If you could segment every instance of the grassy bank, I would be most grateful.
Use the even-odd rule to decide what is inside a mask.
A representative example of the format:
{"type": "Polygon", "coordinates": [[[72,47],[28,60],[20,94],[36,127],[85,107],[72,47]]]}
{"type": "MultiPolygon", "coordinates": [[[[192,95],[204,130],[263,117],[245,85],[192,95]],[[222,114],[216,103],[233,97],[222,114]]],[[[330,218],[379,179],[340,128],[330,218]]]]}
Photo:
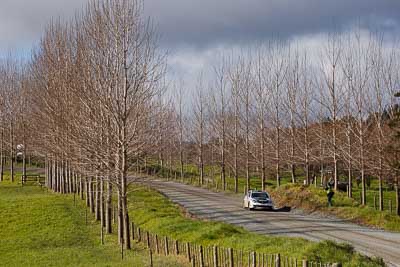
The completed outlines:
{"type": "Polygon", "coordinates": [[[179,207],[157,192],[144,188],[136,188],[129,195],[130,214],[135,223],[145,229],[163,236],[168,236],[182,241],[195,243],[205,245],[216,245],[220,246],[246,250],[254,250],[268,254],[277,253],[298,258],[306,258],[313,261],[332,262],[342,262],[346,266],[382,266],[381,261],[368,258],[356,253],[349,245],[341,245],[328,241],[317,243],[298,238],[277,237],[273,237],[254,234],[247,231],[242,228],[223,223],[197,220],[187,217],[179,207]]]}
{"type": "MultiPolygon", "coordinates": [[[[85,223],[85,207],[83,202],[77,201],[75,206],[72,196],[53,194],[37,186],[26,186],[22,187],[16,183],[12,184],[8,181],[0,182],[0,266],[148,266],[149,261],[148,252],[139,245],[134,244],[134,250],[125,253],[123,261],[115,234],[105,236],[105,244],[101,246],[100,237],[100,225],[93,221],[90,214],[88,224],[85,223]]],[[[173,257],[161,257],[155,256],[155,266],[173,266],[186,266],[173,257]]]]}
{"type": "Polygon", "coordinates": [[[400,230],[400,217],[388,211],[384,211],[382,212],[368,206],[361,206],[358,200],[348,198],[344,192],[336,192],[333,201],[333,207],[327,207],[327,201],[326,192],[320,188],[299,186],[287,184],[275,190],[271,191],[276,202],[281,205],[288,205],[294,207],[298,207],[309,212],[318,212],[328,214],[332,214],[340,218],[346,219],[361,224],[399,232],[400,230]]]}

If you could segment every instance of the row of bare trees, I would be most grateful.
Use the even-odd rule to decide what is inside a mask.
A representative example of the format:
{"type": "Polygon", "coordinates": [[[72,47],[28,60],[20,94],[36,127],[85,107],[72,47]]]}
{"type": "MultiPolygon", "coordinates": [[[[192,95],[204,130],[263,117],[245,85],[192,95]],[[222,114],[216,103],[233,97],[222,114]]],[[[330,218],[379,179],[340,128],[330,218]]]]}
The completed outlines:
{"type": "MultiPolygon", "coordinates": [[[[291,181],[309,184],[320,178],[322,183],[331,177],[334,181],[336,190],[341,181],[348,184],[348,196],[352,198],[354,182],[358,181],[361,185],[361,204],[366,205],[366,193],[369,177],[377,178],[379,186],[379,208],[383,211],[383,192],[384,182],[394,187],[399,202],[399,170],[393,159],[397,157],[387,148],[398,141],[390,124],[399,108],[394,95],[400,88],[400,50],[396,44],[389,48],[378,33],[367,38],[358,32],[330,35],[318,51],[312,51],[278,42],[253,48],[246,52],[234,52],[222,57],[219,65],[212,69],[211,82],[200,76],[195,90],[184,92],[180,89],[175,106],[175,119],[167,122],[172,137],[157,146],[159,151],[152,156],[163,163],[165,154],[175,155],[167,167],[177,168],[183,177],[185,164],[198,166],[199,184],[205,183],[206,179],[215,179],[218,173],[223,190],[226,185],[227,174],[234,179],[234,190],[238,192],[239,178],[245,178],[247,188],[251,188],[251,179],[261,179],[261,185],[264,190],[268,180],[274,180],[279,187],[283,175],[289,175],[291,181]],[[183,102],[186,96],[191,99],[183,102]]],[[[399,205],[396,211],[400,214],[399,205]]]]}
{"type": "MultiPolygon", "coordinates": [[[[157,47],[157,38],[151,21],[143,16],[143,1],[123,0],[109,0],[105,1],[93,1],[72,20],[66,23],[55,20],[49,24],[37,48],[33,50],[30,62],[17,62],[10,60],[1,65],[0,80],[1,169],[3,174],[5,153],[8,155],[12,173],[16,144],[22,144],[24,149],[29,148],[44,159],[46,166],[46,185],[54,191],[61,193],[79,193],[87,202],[108,233],[112,232],[111,213],[113,195],[117,195],[118,215],[118,232],[119,240],[126,248],[130,248],[128,203],[127,199],[128,187],[133,178],[128,177],[128,170],[143,154],[151,149],[151,145],[156,141],[157,119],[164,110],[165,103],[158,101],[158,96],[163,94],[162,82],[165,70],[165,59],[157,47]]],[[[15,174],[11,173],[12,180],[15,174]]]]}
{"type": "Polygon", "coordinates": [[[383,183],[393,184],[399,201],[399,172],[396,149],[387,149],[397,143],[396,131],[390,124],[399,111],[394,95],[400,87],[399,48],[395,45],[389,49],[379,34],[366,38],[357,33],[329,36],[318,52],[298,48],[279,42],[274,42],[222,57],[219,65],[199,76],[196,88],[185,90],[183,86],[173,87],[174,97],[170,100],[165,93],[165,59],[157,47],[157,37],[151,22],[143,17],[143,2],[129,0],[92,1],[74,20],[64,23],[56,20],[49,24],[29,63],[9,59],[2,62],[0,69],[0,130],[1,174],[7,158],[10,165],[11,179],[14,179],[14,163],[18,145],[24,161],[28,153],[34,154],[44,159],[46,170],[46,185],[54,191],[61,193],[79,193],[108,233],[112,233],[111,214],[112,201],[116,201],[118,206],[118,236],[120,242],[130,249],[128,201],[128,184],[135,179],[127,174],[154,159],[172,175],[173,169],[184,179],[186,165],[197,165],[200,185],[218,177],[224,190],[231,173],[234,179],[234,191],[238,191],[241,177],[245,179],[246,188],[251,188],[253,179],[259,179],[264,190],[271,179],[279,187],[283,176],[288,175],[291,181],[310,184],[320,178],[322,183],[331,175],[337,188],[340,180],[347,179],[348,193],[352,198],[352,185],[358,176],[362,189],[362,204],[366,204],[367,176],[375,176],[379,182],[380,209],[383,210],[383,183]]]}
{"type": "Polygon", "coordinates": [[[28,153],[28,148],[27,144],[30,138],[30,134],[27,130],[29,125],[29,118],[28,120],[29,109],[27,102],[28,97],[27,92],[27,82],[24,76],[24,65],[10,56],[0,62],[0,82],[1,86],[0,91],[0,181],[4,180],[5,164],[10,165],[10,173],[11,181],[15,180],[15,166],[18,157],[22,157],[23,165],[22,173],[26,175],[26,156],[28,153]]]}

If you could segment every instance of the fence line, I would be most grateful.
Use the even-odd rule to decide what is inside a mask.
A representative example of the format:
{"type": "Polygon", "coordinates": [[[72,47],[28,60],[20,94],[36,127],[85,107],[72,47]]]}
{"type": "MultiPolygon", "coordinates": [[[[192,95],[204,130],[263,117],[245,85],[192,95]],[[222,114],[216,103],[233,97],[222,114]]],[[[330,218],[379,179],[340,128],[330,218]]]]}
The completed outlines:
{"type": "Polygon", "coordinates": [[[308,261],[303,259],[302,260],[292,257],[285,256],[278,254],[267,254],[254,251],[248,251],[216,246],[204,246],[192,243],[176,240],[166,236],[160,236],[144,230],[132,223],[131,227],[133,240],[144,244],[150,250],[151,264],[152,267],[152,257],[153,253],[166,256],[171,255],[184,257],[190,263],[192,267],[315,267],[341,267],[341,263],[325,263],[308,261]]]}

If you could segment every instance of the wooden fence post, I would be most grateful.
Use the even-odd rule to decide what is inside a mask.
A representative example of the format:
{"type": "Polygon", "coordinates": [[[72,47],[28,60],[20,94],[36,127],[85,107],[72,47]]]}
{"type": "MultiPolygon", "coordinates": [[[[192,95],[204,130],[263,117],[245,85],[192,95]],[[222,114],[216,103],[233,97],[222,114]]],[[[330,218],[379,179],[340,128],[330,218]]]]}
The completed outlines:
{"type": "Polygon", "coordinates": [[[179,255],[179,247],[178,240],[175,240],[175,249],[176,255],[179,255]]]}
{"type": "Polygon", "coordinates": [[[132,233],[132,240],[135,240],[135,227],[134,222],[131,223],[132,233]]]}
{"type": "Polygon", "coordinates": [[[233,249],[231,248],[228,249],[229,257],[229,267],[234,267],[234,262],[233,249]]]}
{"type": "Polygon", "coordinates": [[[160,254],[159,249],[158,239],[158,235],[156,233],[155,238],[156,253],[159,254],[160,254]]]}
{"type": "Polygon", "coordinates": [[[146,239],[147,247],[150,248],[150,238],[149,233],[150,232],[146,231],[146,239]]]}
{"type": "Polygon", "coordinates": [[[308,261],[305,259],[303,259],[302,263],[302,267],[308,267],[308,261]]]}
{"type": "Polygon", "coordinates": [[[191,260],[190,245],[188,241],[186,244],[186,252],[188,261],[190,262],[191,260]]]}
{"type": "Polygon", "coordinates": [[[203,252],[203,248],[200,244],[199,251],[199,261],[200,267],[204,267],[204,259],[203,252]]]}
{"type": "Polygon", "coordinates": [[[281,261],[280,254],[277,254],[276,256],[275,263],[275,267],[280,267],[281,265],[281,261]]]}
{"type": "Polygon", "coordinates": [[[217,246],[214,246],[213,249],[214,267],[219,267],[218,262],[218,250],[217,246]]]}
{"type": "Polygon", "coordinates": [[[257,262],[256,259],[256,253],[254,250],[252,253],[252,267],[256,267],[257,262]]]}
{"type": "Polygon", "coordinates": [[[169,255],[168,239],[166,236],[165,239],[165,255],[169,255]]]}
{"type": "Polygon", "coordinates": [[[196,259],[194,256],[191,262],[192,262],[192,267],[195,267],[196,265],[196,259]]]}

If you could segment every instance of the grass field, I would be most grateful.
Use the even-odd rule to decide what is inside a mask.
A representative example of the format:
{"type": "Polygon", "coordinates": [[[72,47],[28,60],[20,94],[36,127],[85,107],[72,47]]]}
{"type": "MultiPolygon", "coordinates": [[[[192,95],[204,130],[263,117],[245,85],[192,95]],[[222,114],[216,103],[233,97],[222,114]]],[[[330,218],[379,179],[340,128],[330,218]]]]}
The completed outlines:
{"type": "Polygon", "coordinates": [[[277,253],[302,259],[306,258],[313,261],[332,262],[342,262],[346,266],[382,266],[382,261],[370,259],[354,252],[351,246],[346,245],[342,245],[327,241],[317,243],[298,238],[278,237],[272,237],[254,234],[247,231],[242,228],[223,223],[197,220],[187,217],[181,209],[163,196],[155,191],[144,188],[136,188],[128,195],[129,201],[131,218],[135,221],[136,224],[149,231],[164,236],[168,236],[182,241],[205,245],[216,245],[224,247],[230,247],[250,251],[254,250],[268,254],[277,253]]]}
{"type": "MultiPolygon", "coordinates": [[[[16,183],[12,184],[7,181],[0,182],[0,266],[149,266],[148,251],[139,245],[134,243],[134,250],[126,252],[123,261],[121,257],[121,252],[117,243],[116,235],[106,235],[104,246],[100,241],[100,225],[92,220],[92,216],[90,214],[87,226],[85,220],[85,207],[83,202],[79,201],[74,205],[73,196],[69,196],[50,193],[37,186],[21,186],[16,183]]],[[[164,257],[154,256],[155,266],[172,267],[186,265],[178,259],[171,257],[164,257]]]]}

